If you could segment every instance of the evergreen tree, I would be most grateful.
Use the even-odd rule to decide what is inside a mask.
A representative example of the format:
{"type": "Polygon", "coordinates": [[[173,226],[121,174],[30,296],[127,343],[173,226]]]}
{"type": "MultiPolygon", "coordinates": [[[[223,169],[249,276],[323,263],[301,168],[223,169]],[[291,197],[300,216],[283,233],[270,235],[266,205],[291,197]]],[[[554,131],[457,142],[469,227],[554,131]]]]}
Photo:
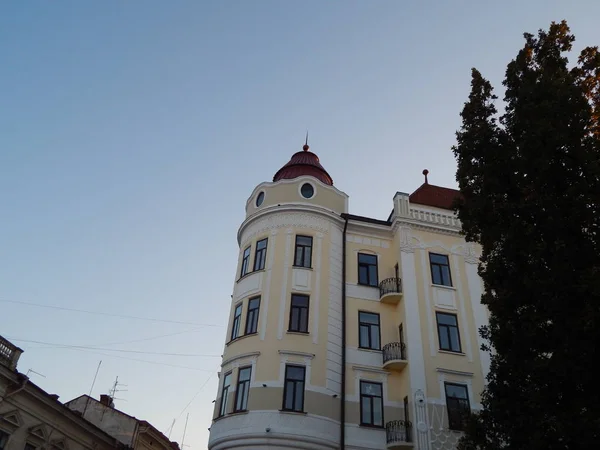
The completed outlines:
{"type": "Polygon", "coordinates": [[[524,46],[507,66],[505,81],[504,114],[498,118],[492,85],[473,68],[470,95],[461,114],[462,124],[454,151],[458,163],[457,178],[462,196],[456,206],[467,240],[479,243],[483,249],[479,271],[484,283],[482,301],[490,311],[489,326],[479,330],[491,355],[491,368],[482,397],[483,411],[472,415],[459,445],[459,450],[492,449],[538,450],[599,448],[600,438],[600,378],[594,368],[600,357],[600,54],[597,47],[583,49],[575,67],[570,67],[567,56],[575,39],[565,21],[538,32],[537,36],[526,33],[524,46]]]}

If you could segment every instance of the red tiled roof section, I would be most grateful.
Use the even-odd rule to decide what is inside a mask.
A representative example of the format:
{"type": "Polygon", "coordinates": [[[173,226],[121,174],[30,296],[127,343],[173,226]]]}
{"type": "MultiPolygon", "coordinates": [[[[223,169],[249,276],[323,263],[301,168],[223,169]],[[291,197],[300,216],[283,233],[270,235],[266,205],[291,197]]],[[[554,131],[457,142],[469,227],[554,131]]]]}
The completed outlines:
{"type": "Polygon", "coordinates": [[[295,153],[287,164],[277,171],[273,179],[274,182],[284,179],[293,179],[302,176],[311,176],[328,185],[333,185],[333,181],[331,177],[320,163],[317,155],[309,151],[309,146],[305,145],[302,151],[295,153]]]}
{"type": "Polygon", "coordinates": [[[417,204],[450,210],[453,210],[453,201],[461,196],[460,191],[453,189],[433,185],[426,183],[424,183],[415,191],[409,196],[409,202],[417,204]]]}

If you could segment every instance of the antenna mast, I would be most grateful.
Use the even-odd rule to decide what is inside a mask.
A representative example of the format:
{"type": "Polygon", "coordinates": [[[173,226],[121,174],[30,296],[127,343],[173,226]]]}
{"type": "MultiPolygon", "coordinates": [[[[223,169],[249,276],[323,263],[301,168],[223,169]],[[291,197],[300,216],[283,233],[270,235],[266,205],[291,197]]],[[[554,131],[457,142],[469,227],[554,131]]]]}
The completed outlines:
{"type": "Polygon", "coordinates": [[[89,404],[89,401],[91,397],[92,393],[99,371],[102,361],[103,360],[100,360],[96,371],[93,379],[85,406],[82,415],[84,417],[89,404]]]}
{"type": "Polygon", "coordinates": [[[182,450],[184,449],[184,443],[187,427],[189,417],[189,413],[187,413],[186,418],[182,440],[181,447],[182,450]]]}

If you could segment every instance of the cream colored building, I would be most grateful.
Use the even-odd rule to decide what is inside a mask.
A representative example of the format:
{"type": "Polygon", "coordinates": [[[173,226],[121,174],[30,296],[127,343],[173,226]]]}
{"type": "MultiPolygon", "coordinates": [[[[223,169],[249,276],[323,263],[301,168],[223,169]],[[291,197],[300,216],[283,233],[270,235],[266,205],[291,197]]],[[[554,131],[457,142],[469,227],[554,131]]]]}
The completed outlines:
{"type": "Polygon", "coordinates": [[[393,210],[386,221],[348,214],[348,196],[337,187],[306,144],[275,176],[273,181],[258,184],[246,202],[246,217],[238,230],[239,260],[235,275],[230,315],[208,448],[214,450],[237,448],[252,449],[453,449],[460,436],[465,412],[480,409],[480,396],[490,364],[489,355],[482,351],[477,329],[487,323],[487,311],[481,304],[482,283],[477,273],[478,249],[460,236],[460,224],[450,208],[457,191],[425,183],[410,195],[399,191],[393,198],[393,210]]]}
{"type": "Polygon", "coordinates": [[[22,350],[0,336],[0,450],[98,450],[123,449],[128,448],[111,436],[87,421],[61,403],[56,395],[49,394],[30,381],[28,377],[17,371],[17,363],[22,350]]]}

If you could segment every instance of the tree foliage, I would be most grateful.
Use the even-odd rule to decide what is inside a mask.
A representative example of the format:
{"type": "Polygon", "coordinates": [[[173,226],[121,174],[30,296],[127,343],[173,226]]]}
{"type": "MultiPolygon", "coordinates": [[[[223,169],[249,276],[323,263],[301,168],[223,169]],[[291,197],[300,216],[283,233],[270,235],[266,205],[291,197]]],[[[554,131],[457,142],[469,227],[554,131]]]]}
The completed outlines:
{"type": "Polygon", "coordinates": [[[476,69],[472,70],[471,92],[462,112],[462,127],[457,133],[457,143],[453,150],[458,161],[457,178],[462,196],[456,207],[467,240],[481,244],[482,256],[479,271],[484,283],[482,301],[490,311],[489,325],[480,331],[491,354],[491,366],[486,388],[482,395],[482,412],[473,415],[459,444],[459,450],[492,449],[537,450],[597,448],[600,437],[600,381],[594,368],[600,357],[600,243],[599,239],[600,201],[600,53],[597,47],[585,48],[572,68],[567,58],[575,39],[565,21],[538,32],[537,37],[526,32],[524,46],[507,66],[504,82],[504,112],[499,118],[492,86],[476,69]]]}

